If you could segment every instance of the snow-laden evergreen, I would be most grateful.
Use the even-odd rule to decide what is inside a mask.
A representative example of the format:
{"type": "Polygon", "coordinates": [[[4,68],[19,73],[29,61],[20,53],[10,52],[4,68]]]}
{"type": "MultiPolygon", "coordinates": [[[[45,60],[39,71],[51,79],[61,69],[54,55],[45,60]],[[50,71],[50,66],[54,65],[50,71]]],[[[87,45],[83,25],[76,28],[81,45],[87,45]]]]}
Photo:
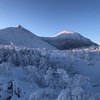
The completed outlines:
{"type": "Polygon", "coordinates": [[[0,47],[0,100],[100,100],[100,78],[99,80],[100,72],[100,67],[99,69],[100,61],[100,50],[97,48],[93,48],[93,47],[86,49],[62,50],[64,51],[57,50],[37,49],[21,47],[17,47],[12,44],[11,45],[1,46],[0,47]]]}

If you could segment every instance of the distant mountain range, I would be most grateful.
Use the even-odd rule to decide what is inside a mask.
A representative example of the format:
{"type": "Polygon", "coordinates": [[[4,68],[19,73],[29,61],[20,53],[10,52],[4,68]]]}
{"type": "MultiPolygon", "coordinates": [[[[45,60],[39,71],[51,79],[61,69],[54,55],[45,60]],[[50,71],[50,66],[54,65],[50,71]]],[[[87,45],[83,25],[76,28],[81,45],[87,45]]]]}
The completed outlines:
{"type": "Polygon", "coordinates": [[[63,50],[76,48],[85,47],[95,45],[93,46],[97,46],[99,45],[95,43],[88,39],[84,37],[78,33],[66,30],[66,31],[61,32],[55,36],[51,37],[41,37],[37,36],[28,30],[24,28],[20,25],[17,27],[10,27],[3,29],[0,30],[0,44],[5,45],[10,45],[10,43],[12,43],[17,46],[23,46],[33,48],[43,48],[50,49],[54,50],[57,49],[63,50]]]}

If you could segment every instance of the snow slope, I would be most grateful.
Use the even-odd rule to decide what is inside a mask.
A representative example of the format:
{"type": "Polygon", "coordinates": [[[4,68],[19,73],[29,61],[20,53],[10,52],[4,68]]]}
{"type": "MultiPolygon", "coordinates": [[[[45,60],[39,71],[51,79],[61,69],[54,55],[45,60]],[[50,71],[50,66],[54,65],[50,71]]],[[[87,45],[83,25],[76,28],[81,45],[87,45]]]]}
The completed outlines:
{"type": "Polygon", "coordinates": [[[66,50],[67,49],[77,48],[81,47],[85,47],[94,45],[98,45],[95,43],[94,43],[90,40],[84,37],[78,33],[66,30],[64,31],[63,31],[52,37],[43,37],[42,39],[46,41],[51,44],[57,48],[62,50],[62,49],[66,50]]]}
{"type": "Polygon", "coordinates": [[[34,48],[42,48],[53,49],[57,49],[55,47],[47,43],[34,34],[27,30],[21,26],[17,27],[10,27],[3,29],[0,30],[0,43],[3,44],[10,44],[11,41],[14,45],[18,46],[22,46],[34,48]]]}

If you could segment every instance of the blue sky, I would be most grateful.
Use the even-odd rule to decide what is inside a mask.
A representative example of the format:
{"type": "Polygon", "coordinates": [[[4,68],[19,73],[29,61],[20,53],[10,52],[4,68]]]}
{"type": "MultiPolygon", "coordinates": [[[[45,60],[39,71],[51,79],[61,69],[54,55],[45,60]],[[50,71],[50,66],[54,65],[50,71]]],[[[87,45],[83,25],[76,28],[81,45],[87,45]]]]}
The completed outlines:
{"type": "Polygon", "coordinates": [[[19,25],[19,24],[28,29],[34,33],[39,36],[52,36],[64,30],[71,30],[79,33],[97,43],[100,44],[100,0],[0,0],[0,29],[7,27],[15,26],[19,25]]]}

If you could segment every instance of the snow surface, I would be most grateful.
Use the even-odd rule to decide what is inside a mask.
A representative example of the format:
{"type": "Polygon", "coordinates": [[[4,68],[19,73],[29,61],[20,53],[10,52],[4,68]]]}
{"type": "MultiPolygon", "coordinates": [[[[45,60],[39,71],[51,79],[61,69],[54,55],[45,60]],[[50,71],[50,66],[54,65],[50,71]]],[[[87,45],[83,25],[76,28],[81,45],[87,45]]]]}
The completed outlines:
{"type": "Polygon", "coordinates": [[[52,37],[57,38],[63,38],[76,40],[80,40],[87,41],[87,39],[83,37],[83,36],[78,33],[72,31],[66,30],[64,31],[63,31],[52,37]]]}
{"type": "Polygon", "coordinates": [[[21,46],[35,48],[42,48],[53,49],[57,49],[55,47],[47,43],[34,34],[27,30],[21,26],[17,26],[19,27],[10,27],[3,29],[0,30],[0,43],[3,44],[8,44],[12,43],[17,46],[21,46]]]}
{"type": "Polygon", "coordinates": [[[62,50],[70,49],[72,48],[85,47],[93,45],[98,45],[94,43],[88,39],[84,37],[78,33],[66,30],[66,31],[61,32],[55,36],[53,37],[48,38],[46,37],[42,38],[42,37],[37,36],[28,30],[24,28],[20,25],[17,27],[10,27],[3,29],[0,30],[0,44],[5,45],[13,44],[17,46],[20,46],[32,48],[40,48],[44,49],[42,48],[53,50],[59,49],[62,50]]]}
{"type": "Polygon", "coordinates": [[[64,31],[63,31],[52,37],[42,37],[42,39],[56,47],[57,49],[64,50],[76,48],[85,47],[94,45],[97,46],[97,44],[93,42],[89,39],[84,37],[80,34],[72,31],[66,30],[64,31]]]}
{"type": "Polygon", "coordinates": [[[60,35],[64,35],[67,34],[65,35],[74,34],[76,33],[68,30],[64,30],[66,31],[63,31],[59,33],[52,37],[56,37],[60,35]]]}
{"type": "Polygon", "coordinates": [[[1,46],[0,51],[0,100],[100,100],[100,78],[99,80],[100,72],[100,67],[99,69],[100,63],[100,49],[98,48],[92,48],[83,49],[65,50],[59,51],[61,50],[55,50],[37,49],[27,48],[15,47],[11,45],[7,45],[9,46],[1,46]]]}
{"type": "MultiPolygon", "coordinates": [[[[99,79],[100,73],[100,47],[94,46],[77,49],[65,50],[58,50],[53,46],[49,44],[43,40],[39,37],[27,30],[20,25],[17,27],[11,27],[4,29],[0,30],[0,83],[0,100],[100,100],[100,77],[99,79]]],[[[94,43],[92,42],[88,39],[75,32],[65,30],[54,37],[51,38],[58,40],[56,42],[53,40],[52,42],[57,45],[63,44],[59,43],[62,41],[65,42],[64,38],[67,39],[71,39],[70,43],[74,41],[71,40],[78,40],[75,45],[77,48],[77,42],[78,44],[81,40],[81,44],[88,43],[94,43]],[[60,42],[59,41],[60,38],[60,42]]]]}

